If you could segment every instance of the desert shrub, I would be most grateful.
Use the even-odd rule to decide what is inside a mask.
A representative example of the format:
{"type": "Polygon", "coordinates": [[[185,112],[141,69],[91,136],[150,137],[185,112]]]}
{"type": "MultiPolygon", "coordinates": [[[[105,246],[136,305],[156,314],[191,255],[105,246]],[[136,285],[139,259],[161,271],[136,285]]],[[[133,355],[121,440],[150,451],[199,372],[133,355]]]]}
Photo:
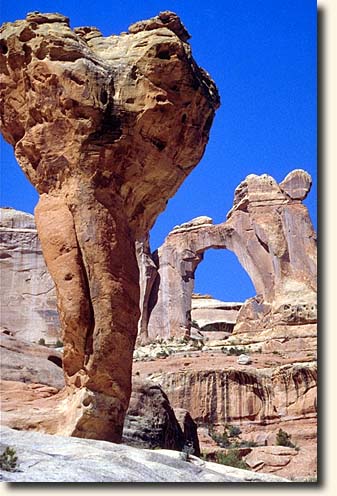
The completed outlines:
{"type": "Polygon", "coordinates": [[[166,349],[163,349],[159,350],[156,354],[156,358],[167,358],[169,355],[168,351],[166,349]]]}
{"type": "Polygon", "coordinates": [[[228,350],[228,354],[231,355],[238,356],[242,354],[245,354],[245,350],[241,348],[236,348],[232,347],[228,350]]]}
{"type": "Polygon", "coordinates": [[[184,446],[180,454],[181,459],[185,461],[190,461],[190,455],[193,455],[194,451],[193,443],[192,443],[188,441],[184,446]]]}
{"type": "Polygon", "coordinates": [[[259,444],[253,441],[238,439],[234,440],[230,438],[238,438],[242,432],[239,426],[229,424],[225,424],[223,434],[216,433],[213,426],[209,426],[208,429],[209,434],[212,438],[218,445],[219,447],[226,448],[230,448],[234,449],[239,448],[255,447],[259,444]]]}
{"type": "Polygon", "coordinates": [[[59,339],[58,339],[55,344],[55,347],[59,348],[57,347],[63,347],[63,342],[59,339]]]}
{"type": "Polygon", "coordinates": [[[284,431],[280,428],[276,436],[276,445],[279,446],[283,446],[292,448],[296,448],[296,447],[291,441],[291,435],[284,431]]]}
{"type": "Polygon", "coordinates": [[[229,437],[236,437],[240,435],[242,431],[241,430],[238,426],[232,425],[228,425],[227,430],[228,428],[228,433],[229,437]]]}
{"type": "Polygon", "coordinates": [[[17,465],[17,458],[15,449],[8,446],[7,446],[3,453],[0,456],[0,468],[3,470],[7,471],[12,472],[16,471],[17,465]]]}
{"type": "Polygon", "coordinates": [[[226,454],[220,452],[216,453],[216,462],[220,464],[231,466],[237,468],[249,470],[250,469],[246,462],[240,458],[239,451],[235,449],[234,449],[232,450],[231,450],[226,454]]]}
{"type": "Polygon", "coordinates": [[[46,344],[45,339],[44,338],[40,338],[38,342],[39,345],[45,346],[46,344]]]}
{"type": "Polygon", "coordinates": [[[209,428],[209,434],[216,443],[221,447],[226,448],[230,446],[230,442],[228,434],[226,430],[227,429],[224,429],[223,434],[219,434],[214,431],[213,428],[209,428]]]}

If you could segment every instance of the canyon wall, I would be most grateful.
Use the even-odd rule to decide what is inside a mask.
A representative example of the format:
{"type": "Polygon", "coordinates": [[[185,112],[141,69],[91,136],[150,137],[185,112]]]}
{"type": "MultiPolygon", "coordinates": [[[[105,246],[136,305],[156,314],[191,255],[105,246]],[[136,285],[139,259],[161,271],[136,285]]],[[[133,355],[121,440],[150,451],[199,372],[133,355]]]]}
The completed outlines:
{"type": "Polygon", "coordinates": [[[60,325],[56,305],[56,293],[54,284],[46,267],[33,216],[10,208],[0,208],[0,230],[1,272],[0,285],[1,327],[21,339],[38,342],[42,338],[48,343],[55,343],[60,336],[60,325]]]}

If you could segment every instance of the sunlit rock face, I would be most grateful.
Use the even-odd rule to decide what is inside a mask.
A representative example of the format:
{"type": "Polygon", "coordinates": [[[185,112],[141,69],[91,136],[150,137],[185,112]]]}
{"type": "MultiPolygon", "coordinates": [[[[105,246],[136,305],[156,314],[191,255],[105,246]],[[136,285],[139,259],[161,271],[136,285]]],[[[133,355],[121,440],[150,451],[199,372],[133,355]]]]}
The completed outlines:
{"type": "Polygon", "coordinates": [[[151,256],[147,247],[143,249],[147,276],[142,280],[143,294],[147,296],[143,301],[142,325],[140,329],[140,341],[145,342],[153,339],[189,335],[191,327],[191,306],[196,268],[202,260],[204,252],[209,248],[228,249],[235,253],[239,261],[250,277],[256,290],[256,296],[243,304],[235,320],[234,333],[255,333],[267,329],[282,329],[291,326],[315,326],[317,319],[317,257],[316,236],[306,206],[301,202],[310,191],[311,177],[304,170],[294,170],[279,184],[269,175],[249,175],[235,190],[233,206],[227,216],[227,221],[215,225],[209,217],[200,217],[176,227],[170,232],[162,246],[151,256]]]}
{"type": "Polygon", "coordinates": [[[189,35],[177,16],[169,11],[131,26],[128,33],[105,37],[95,28],[70,28],[69,19],[59,14],[43,14],[35,12],[27,15],[26,19],[4,24],[1,29],[1,130],[5,139],[13,146],[20,166],[41,195],[35,211],[35,218],[45,260],[56,287],[64,345],[64,369],[67,387],[60,398],[59,412],[53,411],[54,419],[48,422],[36,412],[36,423],[42,428],[77,436],[119,441],[130,396],[132,353],[137,332],[139,289],[135,242],[145,236],[168,201],[202,157],[219,99],[215,85],[206,72],[199,68],[193,59],[187,41],[189,35]]]}
{"type": "Polygon", "coordinates": [[[0,301],[1,309],[0,324],[3,329],[19,338],[37,342],[42,338],[48,343],[55,343],[59,337],[60,327],[59,319],[56,307],[56,294],[54,284],[46,267],[33,216],[29,214],[10,208],[0,208],[0,244],[1,256],[0,301]]]}

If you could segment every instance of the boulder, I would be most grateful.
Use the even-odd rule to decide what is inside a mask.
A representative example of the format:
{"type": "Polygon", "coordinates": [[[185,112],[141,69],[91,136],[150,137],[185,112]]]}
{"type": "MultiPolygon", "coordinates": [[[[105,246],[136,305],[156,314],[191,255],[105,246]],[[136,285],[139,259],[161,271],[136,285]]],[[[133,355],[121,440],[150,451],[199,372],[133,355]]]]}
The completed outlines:
{"type": "Polygon", "coordinates": [[[181,451],[185,444],[185,438],[184,433],[176,418],[175,413],[172,408],[166,395],[160,386],[149,381],[144,382],[134,378],[129,407],[127,411],[123,432],[123,442],[131,446],[146,448],[163,448],[181,451]]]}
{"type": "Polygon", "coordinates": [[[240,365],[248,365],[252,362],[251,357],[245,354],[241,354],[241,356],[240,354],[237,360],[237,363],[240,365]]]}
{"type": "Polygon", "coordinates": [[[1,379],[4,381],[16,381],[28,383],[37,383],[47,385],[60,390],[64,386],[64,376],[62,368],[62,354],[57,350],[34,344],[20,340],[0,332],[1,373],[1,379]]]}
{"type": "Polygon", "coordinates": [[[185,28],[176,14],[165,12],[150,20],[134,24],[128,33],[104,38],[96,28],[71,29],[69,19],[62,15],[31,12],[25,19],[2,25],[0,41],[1,47],[0,59],[3,75],[1,90],[1,133],[13,147],[20,166],[41,196],[34,214],[46,264],[55,283],[64,345],[63,363],[67,388],[60,393],[59,420],[54,419],[58,410],[50,411],[52,418],[45,424],[45,414],[37,409],[31,413],[38,428],[48,430],[52,419],[52,431],[82,437],[120,441],[131,390],[132,357],[139,316],[139,275],[135,245],[137,240],[143,240],[168,201],[202,157],[219,99],[216,87],[207,73],[197,65],[192,56],[185,28]]]}
{"type": "Polygon", "coordinates": [[[193,454],[198,457],[201,455],[197,426],[193,419],[188,411],[182,408],[176,408],[174,411],[175,415],[184,435],[184,444],[183,448],[186,446],[191,446],[193,449],[193,454]]]}

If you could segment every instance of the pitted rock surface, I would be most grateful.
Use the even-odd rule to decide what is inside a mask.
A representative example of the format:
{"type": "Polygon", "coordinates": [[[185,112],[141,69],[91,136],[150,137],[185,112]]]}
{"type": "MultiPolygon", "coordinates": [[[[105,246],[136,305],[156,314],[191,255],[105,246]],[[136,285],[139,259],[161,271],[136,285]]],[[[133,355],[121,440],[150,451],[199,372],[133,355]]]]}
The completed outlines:
{"type": "MultiPolygon", "coordinates": [[[[41,195],[35,211],[36,223],[46,263],[56,286],[64,346],[63,362],[67,387],[60,397],[60,421],[55,410],[52,431],[78,436],[119,441],[131,391],[131,373],[132,355],[137,332],[139,291],[135,241],[144,238],[169,199],[202,157],[219,99],[215,85],[207,73],[198,67],[186,42],[188,34],[176,14],[166,12],[153,19],[133,25],[128,33],[103,37],[97,29],[86,27],[72,30],[65,15],[33,12],[26,19],[2,25],[0,36],[1,92],[1,130],[5,139],[12,145],[21,168],[41,195]]],[[[45,414],[36,412],[36,423],[40,429],[50,429],[45,414]]]]}

